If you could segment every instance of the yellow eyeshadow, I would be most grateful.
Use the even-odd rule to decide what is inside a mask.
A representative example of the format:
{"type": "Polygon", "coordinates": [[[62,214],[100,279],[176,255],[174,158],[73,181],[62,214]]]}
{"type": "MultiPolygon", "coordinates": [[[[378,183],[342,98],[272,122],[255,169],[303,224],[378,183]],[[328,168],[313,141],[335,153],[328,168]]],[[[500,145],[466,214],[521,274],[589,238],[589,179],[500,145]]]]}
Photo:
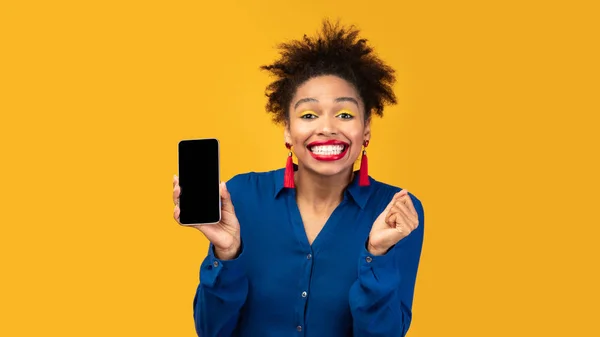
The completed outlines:
{"type": "Polygon", "coordinates": [[[316,113],[312,111],[308,110],[310,111],[305,111],[300,114],[300,118],[301,117],[308,115],[316,115],[316,113]]]}
{"type": "Polygon", "coordinates": [[[339,112],[335,115],[338,116],[339,116],[339,115],[344,113],[348,114],[353,117],[355,117],[355,114],[348,110],[343,110],[339,112]]]}

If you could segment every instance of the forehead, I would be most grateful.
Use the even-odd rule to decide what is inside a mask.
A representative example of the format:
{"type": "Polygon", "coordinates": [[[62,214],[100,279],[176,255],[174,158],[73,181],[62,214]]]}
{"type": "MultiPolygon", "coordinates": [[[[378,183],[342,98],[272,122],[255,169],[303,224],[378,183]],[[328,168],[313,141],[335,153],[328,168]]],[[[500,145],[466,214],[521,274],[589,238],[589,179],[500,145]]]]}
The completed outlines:
{"type": "Polygon", "coordinates": [[[325,76],[321,76],[310,79],[298,87],[291,103],[303,98],[314,98],[321,102],[330,102],[340,97],[352,97],[359,101],[361,100],[353,85],[347,81],[336,76],[326,75],[325,76]]]}

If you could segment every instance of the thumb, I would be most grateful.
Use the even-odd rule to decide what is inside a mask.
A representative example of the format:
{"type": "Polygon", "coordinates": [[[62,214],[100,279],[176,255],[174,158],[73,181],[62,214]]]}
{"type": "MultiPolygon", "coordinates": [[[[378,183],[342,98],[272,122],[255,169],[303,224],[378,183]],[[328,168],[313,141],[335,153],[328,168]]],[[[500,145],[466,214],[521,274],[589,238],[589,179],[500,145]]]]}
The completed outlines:
{"type": "Polygon", "coordinates": [[[386,234],[385,245],[386,247],[390,247],[399,242],[406,235],[399,231],[395,228],[388,228],[384,230],[386,234]]]}
{"type": "Polygon", "coordinates": [[[225,182],[221,182],[220,187],[221,197],[222,209],[225,211],[234,213],[234,209],[233,204],[231,200],[231,196],[228,190],[227,189],[225,182]]]}

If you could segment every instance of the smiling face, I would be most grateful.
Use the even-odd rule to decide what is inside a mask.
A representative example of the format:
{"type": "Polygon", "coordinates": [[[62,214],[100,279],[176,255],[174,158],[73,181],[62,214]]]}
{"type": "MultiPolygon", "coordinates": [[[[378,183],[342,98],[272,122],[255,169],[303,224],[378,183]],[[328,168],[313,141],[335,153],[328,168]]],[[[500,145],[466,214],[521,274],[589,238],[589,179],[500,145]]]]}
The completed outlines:
{"type": "Polygon", "coordinates": [[[354,87],[348,82],[336,76],[327,75],[313,78],[299,86],[289,106],[289,119],[285,131],[285,141],[290,143],[301,167],[321,175],[331,176],[350,172],[362,149],[363,142],[370,140],[370,125],[365,120],[365,114],[363,102],[354,87]]]}

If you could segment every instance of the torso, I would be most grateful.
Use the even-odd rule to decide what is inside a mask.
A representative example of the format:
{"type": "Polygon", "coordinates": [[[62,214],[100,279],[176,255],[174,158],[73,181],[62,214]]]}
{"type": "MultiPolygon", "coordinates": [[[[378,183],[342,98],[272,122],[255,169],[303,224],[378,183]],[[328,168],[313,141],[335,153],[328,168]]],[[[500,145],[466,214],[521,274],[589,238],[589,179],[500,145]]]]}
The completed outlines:
{"type": "Polygon", "coordinates": [[[298,205],[304,227],[309,244],[312,245],[312,244],[323,228],[335,208],[335,206],[320,212],[315,211],[311,206],[299,202],[298,205]]]}
{"type": "Polygon", "coordinates": [[[353,318],[349,306],[349,291],[357,281],[357,265],[373,222],[396,191],[374,182],[369,189],[350,187],[339,205],[324,206],[299,200],[293,190],[279,188],[283,181],[283,169],[277,172],[244,174],[237,177],[228,185],[239,221],[244,250],[239,266],[244,269],[248,279],[248,294],[240,315],[239,331],[243,331],[239,336],[259,336],[266,337],[298,334],[297,325],[311,327],[301,332],[307,337],[320,336],[342,337],[352,335],[353,318]],[[359,205],[368,200],[363,208],[359,205]]]}

